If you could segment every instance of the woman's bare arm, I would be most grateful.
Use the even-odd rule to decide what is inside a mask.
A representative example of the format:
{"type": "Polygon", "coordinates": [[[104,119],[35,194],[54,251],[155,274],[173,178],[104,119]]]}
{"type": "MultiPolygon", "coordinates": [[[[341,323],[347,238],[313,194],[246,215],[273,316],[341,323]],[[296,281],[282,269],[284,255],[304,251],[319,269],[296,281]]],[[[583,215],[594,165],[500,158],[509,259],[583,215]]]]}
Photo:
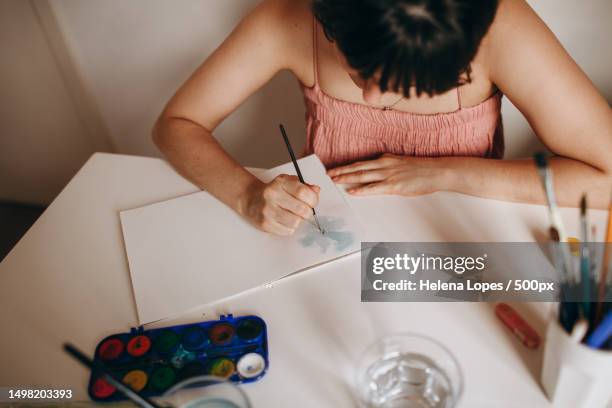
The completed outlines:
{"type": "MultiPolygon", "coordinates": [[[[591,203],[599,207],[605,207],[609,199],[612,182],[612,112],[608,104],[584,73],[563,48],[554,35],[524,0],[503,0],[500,5],[499,16],[492,27],[489,38],[488,58],[491,79],[517,107],[521,111],[543,143],[557,156],[551,160],[558,200],[564,205],[577,206],[583,193],[587,193],[591,203]]],[[[507,161],[490,166],[492,176],[506,181],[499,186],[487,185],[492,193],[505,198],[523,201],[543,201],[542,189],[535,177],[532,165],[529,161],[507,161]],[[504,188],[505,184],[518,187],[512,189],[504,188]]]]}
{"type": "Polygon", "coordinates": [[[206,190],[236,210],[241,211],[241,198],[256,179],[224,151],[212,134],[213,130],[250,95],[273,77],[285,65],[282,59],[282,27],[271,23],[278,11],[273,9],[276,5],[267,1],[252,11],[182,86],[168,103],[156,124],[153,133],[154,141],[174,167],[185,177],[201,188],[206,190]]]}
{"type": "Polygon", "coordinates": [[[194,73],[177,92],[167,105],[154,127],[153,137],[156,144],[179,173],[229,206],[263,230],[287,236],[299,224],[300,218],[307,217],[318,199],[318,190],[305,187],[292,178],[281,178],[266,186],[249,173],[224,151],[212,134],[215,128],[249,96],[271,79],[281,69],[294,69],[296,44],[300,38],[298,30],[312,29],[293,24],[295,9],[288,0],[267,0],[254,9],[219,47],[194,73]]]}

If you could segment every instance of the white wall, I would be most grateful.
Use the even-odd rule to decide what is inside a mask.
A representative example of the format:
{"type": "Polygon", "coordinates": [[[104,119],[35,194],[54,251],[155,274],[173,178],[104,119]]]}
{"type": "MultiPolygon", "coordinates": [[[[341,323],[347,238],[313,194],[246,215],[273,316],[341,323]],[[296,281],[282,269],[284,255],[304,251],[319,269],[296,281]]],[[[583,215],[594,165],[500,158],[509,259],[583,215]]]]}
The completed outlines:
{"type": "MultiPolygon", "coordinates": [[[[152,0],[108,0],[102,1],[52,0],[51,4],[73,57],[96,101],[103,117],[108,126],[113,143],[119,152],[144,155],[160,155],[149,138],[152,124],[166,102],[179,86],[191,73],[223,40],[240,20],[259,1],[251,0],[184,0],[178,1],[152,0]]],[[[288,157],[278,133],[277,122],[285,122],[297,146],[302,145],[304,130],[304,108],[297,83],[289,73],[283,73],[256,95],[251,98],[215,132],[221,143],[244,164],[254,166],[267,166],[285,161],[288,157]]]]}
{"type": "Polygon", "coordinates": [[[95,149],[91,139],[86,137],[86,131],[75,109],[74,102],[66,88],[64,79],[34,10],[29,2],[20,0],[1,0],[0,6],[0,198],[32,203],[48,202],[54,197],[95,149]]]}
{"type": "MultiPolygon", "coordinates": [[[[48,200],[90,151],[103,149],[130,154],[160,156],[150,139],[150,130],[156,117],[169,97],[206,56],[211,53],[247,11],[257,4],[258,0],[96,0],[31,0],[57,62],[54,67],[50,62],[36,64],[48,83],[60,82],[58,70],[64,74],[66,90],[57,89],[52,97],[13,103],[26,95],[38,96],[39,84],[30,82],[20,77],[21,67],[34,52],[45,53],[43,31],[18,10],[28,3],[18,0],[1,0],[0,7],[0,45],[8,47],[12,70],[1,68],[0,105],[0,196],[31,201],[48,200]],[[49,110],[69,105],[69,99],[77,102],[75,112],[50,115],[49,110]],[[7,32],[4,22],[26,33],[22,43],[11,40],[16,34],[7,32]],[[61,174],[40,176],[40,172],[61,168],[61,174]],[[27,123],[27,119],[40,116],[48,122],[27,123]],[[36,149],[35,160],[29,160],[31,145],[36,149]],[[11,82],[8,95],[4,85],[7,79],[11,82]],[[52,117],[55,131],[50,132],[49,122],[52,117]],[[16,9],[5,10],[9,3],[16,9]],[[11,178],[11,186],[4,185],[11,178]]],[[[297,83],[289,73],[282,73],[248,101],[217,130],[216,135],[224,146],[245,165],[268,167],[287,160],[286,153],[277,133],[277,123],[281,121],[286,124],[297,148],[304,142],[303,104],[297,83]]],[[[612,1],[532,0],[532,4],[607,98],[612,101],[612,52],[608,42],[612,35],[612,1]]],[[[519,112],[505,100],[503,112],[506,131],[507,157],[525,156],[539,146],[519,112]]]]}

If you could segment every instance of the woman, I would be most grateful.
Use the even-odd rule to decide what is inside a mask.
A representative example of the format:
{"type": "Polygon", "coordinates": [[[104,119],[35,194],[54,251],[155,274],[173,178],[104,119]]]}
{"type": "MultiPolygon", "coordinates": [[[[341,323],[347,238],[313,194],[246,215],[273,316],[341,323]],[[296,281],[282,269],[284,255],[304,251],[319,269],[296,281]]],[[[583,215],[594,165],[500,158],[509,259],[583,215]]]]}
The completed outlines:
{"type": "Polygon", "coordinates": [[[181,174],[222,201],[258,228],[278,235],[291,235],[318,202],[319,187],[301,185],[295,176],[280,176],[266,185],[247,172],[220,147],[212,133],[221,121],[280,70],[290,70],[302,84],[307,110],[307,153],[318,153],[334,182],[354,185],[347,191],[356,195],[379,194],[416,195],[445,190],[505,200],[540,203],[545,200],[531,160],[500,160],[504,149],[500,117],[501,92],[522,111],[543,143],[557,155],[549,161],[555,176],[557,197],[561,205],[575,206],[585,191],[594,206],[603,207],[609,198],[612,181],[612,114],[605,100],[524,0],[266,0],[249,14],[171,99],[154,128],[154,141],[181,174]]]}

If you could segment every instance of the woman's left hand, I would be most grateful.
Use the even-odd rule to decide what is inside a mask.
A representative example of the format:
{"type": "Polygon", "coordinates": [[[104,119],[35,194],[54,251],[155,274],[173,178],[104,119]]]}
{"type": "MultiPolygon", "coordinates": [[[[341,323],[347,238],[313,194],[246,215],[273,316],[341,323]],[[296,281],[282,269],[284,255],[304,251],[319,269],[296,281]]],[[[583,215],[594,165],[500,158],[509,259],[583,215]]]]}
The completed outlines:
{"type": "Polygon", "coordinates": [[[348,193],[355,195],[367,195],[390,194],[411,196],[427,194],[444,189],[447,177],[443,167],[441,158],[428,158],[404,156],[385,154],[377,159],[358,162],[332,169],[327,172],[334,182],[340,184],[356,184],[347,189],[348,193]]]}

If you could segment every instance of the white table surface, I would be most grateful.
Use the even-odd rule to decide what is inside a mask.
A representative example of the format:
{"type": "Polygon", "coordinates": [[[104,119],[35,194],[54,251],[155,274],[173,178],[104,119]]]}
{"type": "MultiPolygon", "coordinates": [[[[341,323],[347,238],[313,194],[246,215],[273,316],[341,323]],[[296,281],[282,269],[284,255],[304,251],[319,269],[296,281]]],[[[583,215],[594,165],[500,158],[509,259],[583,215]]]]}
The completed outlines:
{"type": "MultiPolygon", "coordinates": [[[[542,348],[535,351],[526,349],[496,320],[491,303],[360,303],[360,255],[354,255],[220,302],[147,327],[153,327],[216,318],[223,313],[262,315],[268,325],[270,368],[264,379],[244,386],[255,407],[350,407],[356,405],[351,395],[352,367],[363,348],[384,334],[405,331],[419,332],[435,338],[455,353],[465,374],[465,391],[460,407],[549,407],[539,382],[542,348]]],[[[71,388],[77,400],[86,400],[87,370],[61,352],[61,344],[68,340],[90,353],[104,336],[137,326],[137,321],[118,212],[197,191],[195,187],[180,177],[161,159],[95,153],[0,265],[0,386],[71,388]]],[[[351,203],[370,232],[367,238],[373,241],[531,241],[545,237],[547,218],[546,207],[487,200],[447,192],[417,198],[393,197],[351,198],[351,203]],[[389,208],[406,212],[406,218],[391,218],[389,208]]],[[[528,303],[515,305],[543,336],[547,304],[528,303]]],[[[563,209],[567,230],[576,235],[577,210],[563,209]]],[[[603,230],[605,212],[591,210],[591,219],[603,230]]],[[[235,248],[228,248],[228,252],[219,256],[237,256],[235,248]]]]}

